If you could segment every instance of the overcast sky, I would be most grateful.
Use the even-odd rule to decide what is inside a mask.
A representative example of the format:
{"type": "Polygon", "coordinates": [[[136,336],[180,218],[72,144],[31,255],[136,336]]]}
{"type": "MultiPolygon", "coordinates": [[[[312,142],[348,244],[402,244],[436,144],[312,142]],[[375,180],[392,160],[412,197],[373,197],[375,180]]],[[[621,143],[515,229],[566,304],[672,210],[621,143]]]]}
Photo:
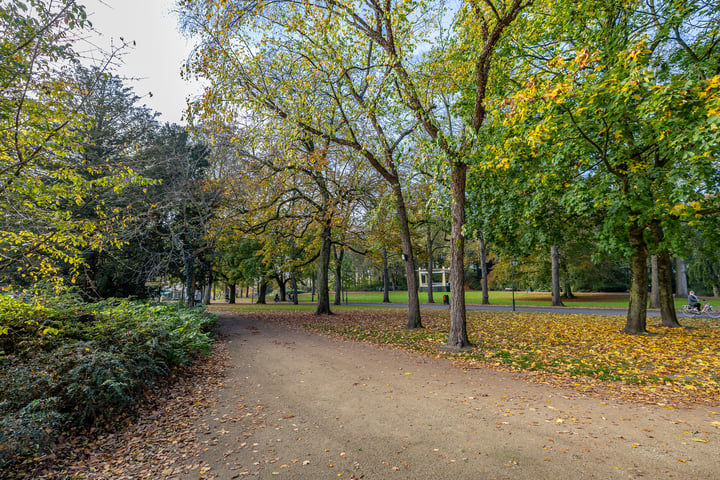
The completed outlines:
{"type": "Polygon", "coordinates": [[[180,72],[190,50],[191,46],[178,31],[177,15],[172,12],[176,0],[81,0],[94,27],[102,36],[98,41],[104,48],[108,48],[112,42],[116,45],[120,44],[120,37],[129,42],[135,41],[135,47],[127,52],[123,58],[124,63],[114,73],[122,77],[132,77],[138,80],[126,81],[127,86],[132,86],[136,94],[142,98],[141,103],[162,114],[159,118],[160,122],[182,123],[181,118],[188,96],[199,93],[199,87],[190,85],[180,78],[180,72]]]}

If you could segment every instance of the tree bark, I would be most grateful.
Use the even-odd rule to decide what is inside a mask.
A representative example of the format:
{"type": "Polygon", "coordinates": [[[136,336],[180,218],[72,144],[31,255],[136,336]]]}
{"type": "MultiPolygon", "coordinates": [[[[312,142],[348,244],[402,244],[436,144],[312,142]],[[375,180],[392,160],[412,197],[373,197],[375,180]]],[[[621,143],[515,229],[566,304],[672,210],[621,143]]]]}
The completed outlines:
{"type": "Polygon", "coordinates": [[[453,162],[451,178],[451,213],[452,219],[450,248],[451,252],[450,267],[450,328],[447,345],[451,349],[465,349],[473,347],[468,338],[466,324],[466,309],[464,295],[464,240],[463,227],[465,223],[465,192],[467,165],[461,161],[453,162]]]}
{"type": "Polygon", "coordinates": [[[342,262],[344,254],[344,249],[340,247],[340,253],[338,254],[336,246],[333,246],[333,254],[335,262],[335,296],[334,305],[342,305],[342,262]]]}
{"type": "Polygon", "coordinates": [[[422,328],[417,277],[408,218],[405,203],[400,184],[396,183],[392,184],[396,202],[396,211],[400,226],[401,240],[403,252],[405,256],[405,269],[408,291],[408,321],[406,327],[408,329],[422,328]]]}
{"type": "Polygon", "coordinates": [[[672,260],[668,250],[662,250],[658,255],[659,294],[660,298],[661,322],[664,327],[680,327],[681,325],[678,320],[675,308],[672,286],[672,260]]]}
{"type": "Polygon", "coordinates": [[[291,282],[293,293],[293,303],[294,305],[298,305],[298,294],[297,281],[295,272],[294,267],[291,271],[291,282]]]}
{"type": "Polygon", "coordinates": [[[191,250],[185,248],[182,255],[185,278],[185,289],[187,304],[190,308],[195,305],[195,289],[196,283],[194,262],[195,258],[191,250]]]}
{"type": "Polygon", "coordinates": [[[660,309],[660,294],[659,289],[658,266],[658,259],[657,255],[651,255],[651,286],[649,306],[650,309],[660,309]]]}
{"type": "MultiPolygon", "coordinates": [[[[661,322],[663,326],[668,327],[676,328],[681,326],[677,318],[672,291],[672,259],[667,249],[661,249],[657,255],[657,268],[659,292],[659,307],[661,311],[661,322]]],[[[664,232],[659,221],[654,221],[651,225],[652,236],[656,246],[661,248],[664,241],[664,232]]]]}
{"type": "Polygon", "coordinates": [[[429,222],[427,226],[426,237],[426,251],[428,256],[427,269],[427,279],[428,291],[427,295],[428,303],[434,303],[433,292],[433,269],[434,265],[433,256],[433,240],[431,228],[429,222]]]}
{"type": "Polygon", "coordinates": [[[236,285],[233,283],[229,285],[229,303],[231,304],[235,304],[236,302],[237,290],[236,285]]]}
{"type": "Polygon", "coordinates": [[[551,245],[551,267],[552,299],[552,306],[564,306],[561,298],[560,281],[560,268],[559,249],[557,245],[551,245]]]}
{"type": "Polygon", "coordinates": [[[263,279],[262,283],[260,285],[258,293],[258,298],[256,303],[259,304],[266,304],[266,299],[268,283],[267,280],[263,279]]]}
{"type": "Polygon", "coordinates": [[[331,239],[330,224],[325,224],[320,235],[321,239],[321,244],[318,261],[317,274],[317,304],[316,315],[331,315],[329,296],[329,289],[328,285],[329,279],[329,268],[331,252],[331,239]]]}
{"type": "Polygon", "coordinates": [[[683,298],[688,296],[688,292],[686,270],[685,260],[677,256],[676,261],[676,280],[677,294],[678,298],[683,298]]]}
{"type": "Polygon", "coordinates": [[[486,247],[483,233],[480,233],[479,237],[480,243],[481,264],[482,292],[482,305],[490,305],[489,299],[488,276],[486,254],[486,247]]]}
{"type": "Polygon", "coordinates": [[[633,253],[631,259],[631,269],[630,290],[629,307],[625,326],[622,331],[629,334],[642,334],[647,333],[646,327],[647,303],[648,290],[647,289],[647,265],[648,249],[643,234],[644,229],[637,224],[637,222],[633,222],[629,229],[629,238],[633,253]]]}
{"type": "Polygon", "coordinates": [[[275,277],[278,285],[280,301],[285,302],[287,298],[286,281],[284,278],[284,274],[279,274],[275,277]]]}
{"type": "Polygon", "coordinates": [[[387,250],[383,247],[383,303],[390,303],[389,294],[389,275],[387,255],[387,250]]]}

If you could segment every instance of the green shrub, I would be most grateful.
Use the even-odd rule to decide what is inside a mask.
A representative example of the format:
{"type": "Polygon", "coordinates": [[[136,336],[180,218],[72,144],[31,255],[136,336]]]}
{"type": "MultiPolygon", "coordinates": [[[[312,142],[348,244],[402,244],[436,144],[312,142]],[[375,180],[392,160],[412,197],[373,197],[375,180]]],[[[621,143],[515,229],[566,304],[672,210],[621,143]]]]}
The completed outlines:
{"type": "Polygon", "coordinates": [[[115,299],[93,304],[84,304],[74,295],[21,298],[0,296],[0,452],[0,468],[19,455],[37,453],[49,445],[61,426],[69,424],[79,425],[92,422],[99,416],[131,407],[150,384],[176,367],[189,362],[210,351],[212,339],[211,332],[217,318],[200,308],[190,309],[168,304],[147,304],[115,299]]]}

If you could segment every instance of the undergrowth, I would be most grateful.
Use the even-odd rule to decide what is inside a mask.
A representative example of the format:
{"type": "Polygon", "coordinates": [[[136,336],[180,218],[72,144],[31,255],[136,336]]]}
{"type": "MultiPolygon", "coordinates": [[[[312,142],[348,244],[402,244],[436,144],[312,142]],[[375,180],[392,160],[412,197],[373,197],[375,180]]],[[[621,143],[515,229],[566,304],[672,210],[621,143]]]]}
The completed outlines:
{"type": "Polygon", "coordinates": [[[24,298],[0,295],[0,468],[4,468],[19,458],[40,454],[52,444],[62,430],[68,427],[87,425],[102,417],[107,418],[120,411],[132,407],[145,389],[173,369],[209,352],[212,340],[210,332],[217,319],[202,308],[189,309],[172,304],[143,303],[113,299],[97,303],[83,303],[76,295],[67,295],[24,298]]]}

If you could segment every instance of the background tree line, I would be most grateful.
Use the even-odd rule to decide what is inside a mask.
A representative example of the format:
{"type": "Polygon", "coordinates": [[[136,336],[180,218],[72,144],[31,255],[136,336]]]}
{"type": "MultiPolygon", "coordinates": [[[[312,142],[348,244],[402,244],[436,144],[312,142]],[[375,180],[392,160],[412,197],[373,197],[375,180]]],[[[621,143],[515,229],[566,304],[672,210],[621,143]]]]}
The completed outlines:
{"type": "MultiPolygon", "coordinates": [[[[189,303],[199,287],[208,302],[212,283],[226,282],[230,302],[238,295],[237,286],[258,285],[261,303],[272,284],[284,298],[307,287],[318,295],[317,313],[331,313],[331,294],[377,279],[379,288],[409,289],[408,328],[421,327],[417,268],[451,267],[450,290],[505,288],[512,259],[516,259],[523,288],[552,290],[555,305],[575,290],[631,290],[627,332],[644,333],[650,278],[657,277],[657,300],[666,325],[678,325],[671,302],[678,283],[673,274],[685,268],[695,291],[717,291],[717,160],[719,112],[718,7],[713,2],[627,1],[599,2],[490,1],[462,2],[307,2],[303,4],[181,0],[178,4],[186,33],[198,43],[185,74],[205,80],[205,93],[190,104],[188,128],[160,124],[128,86],[103,65],[83,66],[72,39],[88,25],[80,4],[11,1],[2,14],[2,219],[0,272],[6,286],[29,287],[48,279],[79,287],[87,298],[157,295],[149,286],[171,278],[182,283],[189,303]]],[[[451,294],[451,348],[466,348],[464,297],[451,294]]]]}

